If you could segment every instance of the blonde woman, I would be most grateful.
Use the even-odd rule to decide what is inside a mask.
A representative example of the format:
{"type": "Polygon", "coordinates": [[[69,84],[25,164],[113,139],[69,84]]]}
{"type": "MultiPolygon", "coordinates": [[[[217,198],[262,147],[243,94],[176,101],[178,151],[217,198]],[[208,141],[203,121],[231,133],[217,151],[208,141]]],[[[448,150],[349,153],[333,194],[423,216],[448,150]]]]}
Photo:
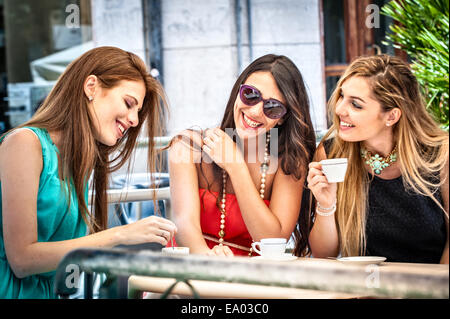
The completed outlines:
{"type": "Polygon", "coordinates": [[[397,58],[385,55],[358,58],[350,65],[340,80],[329,102],[333,123],[317,150],[314,162],[310,163],[307,182],[316,200],[315,222],[309,237],[312,253],[314,257],[369,255],[387,257],[387,262],[449,263],[448,234],[449,186],[448,175],[448,160],[449,140],[448,133],[442,131],[427,112],[417,82],[408,65],[397,58]],[[319,161],[326,158],[348,158],[348,166],[345,181],[338,184],[328,182],[321,169],[319,161]]]}
{"type": "MultiPolygon", "coordinates": [[[[107,229],[107,212],[106,189],[109,174],[123,165],[129,157],[136,143],[137,137],[145,120],[150,141],[159,133],[159,118],[163,105],[159,102],[163,95],[163,90],[159,83],[149,76],[144,62],[134,54],[112,47],[100,47],[89,51],[70,64],[60,78],[47,98],[30,121],[0,137],[0,180],[1,184],[0,229],[0,298],[55,298],[53,291],[53,272],[65,254],[74,249],[84,247],[111,247],[121,244],[137,244],[149,242],[158,242],[165,246],[177,230],[171,221],[155,216],[149,217],[128,225],[107,229]],[[92,173],[95,193],[94,213],[89,212],[87,204],[88,180],[92,173]]],[[[154,150],[151,144],[148,153],[150,170],[154,169],[154,150]]]]}

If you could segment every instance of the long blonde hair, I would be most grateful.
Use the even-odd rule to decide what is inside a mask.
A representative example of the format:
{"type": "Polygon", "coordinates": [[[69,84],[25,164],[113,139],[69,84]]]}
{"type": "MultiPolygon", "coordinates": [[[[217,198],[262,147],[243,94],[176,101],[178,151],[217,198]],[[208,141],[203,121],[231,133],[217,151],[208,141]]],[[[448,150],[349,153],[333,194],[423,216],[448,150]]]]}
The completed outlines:
{"type": "Polygon", "coordinates": [[[160,119],[165,105],[165,96],[161,85],[150,76],[145,64],[137,55],[114,47],[98,47],[87,52],[71,63],[60,77],[52,90],[32,118],[18,127],[29,126],[43,128],[49,131],[57,131],[61,133],[61,140],[59,160],[60,178],[66,183],[71,194],[72,183],[77,197],[80,211],[91,232],[96,232],[107,228],[107,200],[106,191],[110,173],[119,169],[129,159],[136,144],[139,133],[145,121],[149,139],[148,154],[148,168],[151,173],[155,170],[155,155],[153,137],[161,135],[162,125],[160,119]],[[118,141],[116,145],[109,147],[95,140],[94,121],[88,109],[88,99],[84,92],[83,85],[88,75],[95,75],[99,80],[101,87],[107,89],[115,88],[121,80],[136,81],[142,81],[146,89],[143,106],[139,113],[139,124],[135,127],[130,127],[123,138],[118,141]],[[94,207],[94,214],[90,214],[85,198],[85,190],[87,186],[89,177],[93,171],[92,185],[96,195],[92,196],[94,207]]]}
{"type": "Polygon", "coordinates": [[[399,58],[387,55],[378,55],[367,57],[360,57],[353,61],[338,82],[328,104],[329,111],[333,121],[332,125],[321,143],[328,139],[331,135],[335,135],[327,158],[347,157],[349,162],[345,181],[338,184],[336,219],[340,241],[340,248],[342,256],[360,255],[365,253],[365,225],[368,206],[368,191],[370,179],[360,155],[360,142],[347,142],[338,137],[339,118],[334,111],[341,93],[341,87],[346,80],[354,76],[365,77],[372,89],[373,95],[382,106],[384,112],[399,107],[402,115],[397,123],[393,126],[394,139],[398,149],[398,164],[400,168],[405,188],[409,191],[429,197],[442,209],[448,220],[448,214],[434,194],[449,176],[444,179],[436,178],[443,169],[448,159],[448,150],[449,144],[448,133],[440,129],[436,122],[426,110],[425,104],[416,79],[408,65],[399,58]]]}

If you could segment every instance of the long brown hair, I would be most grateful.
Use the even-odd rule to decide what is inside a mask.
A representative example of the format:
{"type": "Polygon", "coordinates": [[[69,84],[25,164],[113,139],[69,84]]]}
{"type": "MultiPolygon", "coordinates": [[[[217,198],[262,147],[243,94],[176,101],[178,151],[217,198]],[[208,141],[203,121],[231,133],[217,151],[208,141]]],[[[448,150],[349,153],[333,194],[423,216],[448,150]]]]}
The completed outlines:
{"type": "Polygon", "coordinates": [[[149,75],[145,63],[135,54],[113,47],[98,47],[87,52],[69,64],[43,103],[31,119],[18,127],[30,126],[43,128],[49,131],[57,131],[61,133],[61,142],[59,150],[60,178],[66,183],[71,194],[71,181],[75,190],[81,213],[91,232],[96,232],[107,228],[107,199],[106,192],[110,173],[119,169],[129,159],[136,144],[137,138],[144,122],[149,139],[148,154],[148,168],[151,173],[155,170],[155,155],[153,137],[161,135],[162,127],[160,119],[165,103],[165,96],[161,85],[149,75]],[[139,124],[135,127],[130,127],[123,138],[114,146],[107,146],[95,140],[94,121],[88,110],[88,99],[84,92],[83,85],[88,75],[96,75],[103,89],[111,89],[118,85],[120,81],[143,81],[146,91],[142,109],[139,113],[139,124]],[[85,190],[92,172],[92,189],[96,192],[92,196],[94,207],[94,214],[90,214],[85,198],[85,190]]]}
{"type": "Polygon", "coordinates": [[[402,111],[399,121],[393,126],[394,138],[398,151],[398,162],[406,189],[430,198],[441,208],[448,219],[448,214],[434,194],[445,181],[448,176],[443,179],[436,178],[444,167],[448,158],[448,150],[449,144],[448,133],[440,129],[436,122],[427,111],[419,87],[418,83],[409,66],[399,58],[387,55],[379,55],[367,57],[360,57],[353,61],[338,82],[335,90],[330,98],[328,106],[333,123],[321,143],[329,138],[331,134],[335,134],[328,156],[330,158],[347,157],[349,162],[345,181],[338,184],[336,220],[338,227],[341,255],[346,256],[365,254],[365,224],[368,205],[368,191],[370,179],[360,155],[360,142],[347,142],[338,137],[339,119],[335,112],[335,108],[339,99],[343,83],[348,79],[354,76],[363,77],[367,79],[374,96],[382,106],[384,113],[396,107],[402,111]]]}
{"type": "MultiPolygon", "coordinates": [[[[301,73],[292,61],[284,55],[267,54],[253,61],[240,75],[232,88],[220,127],[223,131],[227,128],[235,129],[234,114],[234,105],[240,89],[240,85],[244,83],[251,74],[258,71],[265,71],[271,73],[280,91],[285,98],[288,111],[284,118],[283,123],[278,126],[278,154],[271,154],[278,157],[281,168],[286,175],[292,175],[299,180],[306,175],[308,164],[312,160],[316,147],[315,134],[310,115],[310,103],[301,73]]],[[[302,205],[297,225],[294,231],[294,235],[298,240],[294,251],[298,255],[305,255],[309,249],[308,238],[311,227],[309,192],[305,187],[303,193],[302,205]]],[[[219,167],[213,162],[217,178],[220,183],[219,189],[222,193],[223,183],[219,167]]],[[[218,198],[223,197],[220,192],[218,198]]]]}

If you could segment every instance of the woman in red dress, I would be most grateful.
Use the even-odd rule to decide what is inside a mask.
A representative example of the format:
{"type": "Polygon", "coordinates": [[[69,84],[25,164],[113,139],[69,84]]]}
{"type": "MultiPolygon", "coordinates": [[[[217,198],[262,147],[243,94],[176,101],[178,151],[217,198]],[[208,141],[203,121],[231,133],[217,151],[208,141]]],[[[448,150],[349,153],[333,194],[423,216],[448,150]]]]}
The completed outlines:
{"type": "Polygon", "coordinates": [[[304,244],[297,247],[296,255],[306,254],[308,250],[307,240],[310,228],[310,214],[303,208],[309,206],[307,192],[304,185],[308,165],[315,150],[315,135],[310,116],[309,102],[302,76],[293,62],[285,56],[266,55],[252,62],[238,78],[232,89],[220,127],[208,129],[204,131],[185,130],[172,141],[169,153],[169,165],[173,211],[178,230],[176,238],[178,245],[189,247],[191,253],[214,255],[252,255],[251,242],[266,238],[290,238],[293,232],[298,240],[304,244]]]}

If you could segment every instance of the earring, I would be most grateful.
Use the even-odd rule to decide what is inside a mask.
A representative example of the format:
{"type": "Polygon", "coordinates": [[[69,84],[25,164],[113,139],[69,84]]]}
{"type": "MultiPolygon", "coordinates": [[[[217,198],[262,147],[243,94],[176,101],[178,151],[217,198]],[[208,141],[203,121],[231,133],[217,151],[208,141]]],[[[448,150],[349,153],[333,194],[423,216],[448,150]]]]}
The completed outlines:
{"type": "Polygon", "coordinates": [[[391,125],[388,123],[386,123],[386,126],[389,127],[391,125]]]}
{"type": "Polygon", "coordinates": [[[94,99],[92,98],[94,97],[90,96],[88,97],[89,101],[92,101],[94,99]]]}

